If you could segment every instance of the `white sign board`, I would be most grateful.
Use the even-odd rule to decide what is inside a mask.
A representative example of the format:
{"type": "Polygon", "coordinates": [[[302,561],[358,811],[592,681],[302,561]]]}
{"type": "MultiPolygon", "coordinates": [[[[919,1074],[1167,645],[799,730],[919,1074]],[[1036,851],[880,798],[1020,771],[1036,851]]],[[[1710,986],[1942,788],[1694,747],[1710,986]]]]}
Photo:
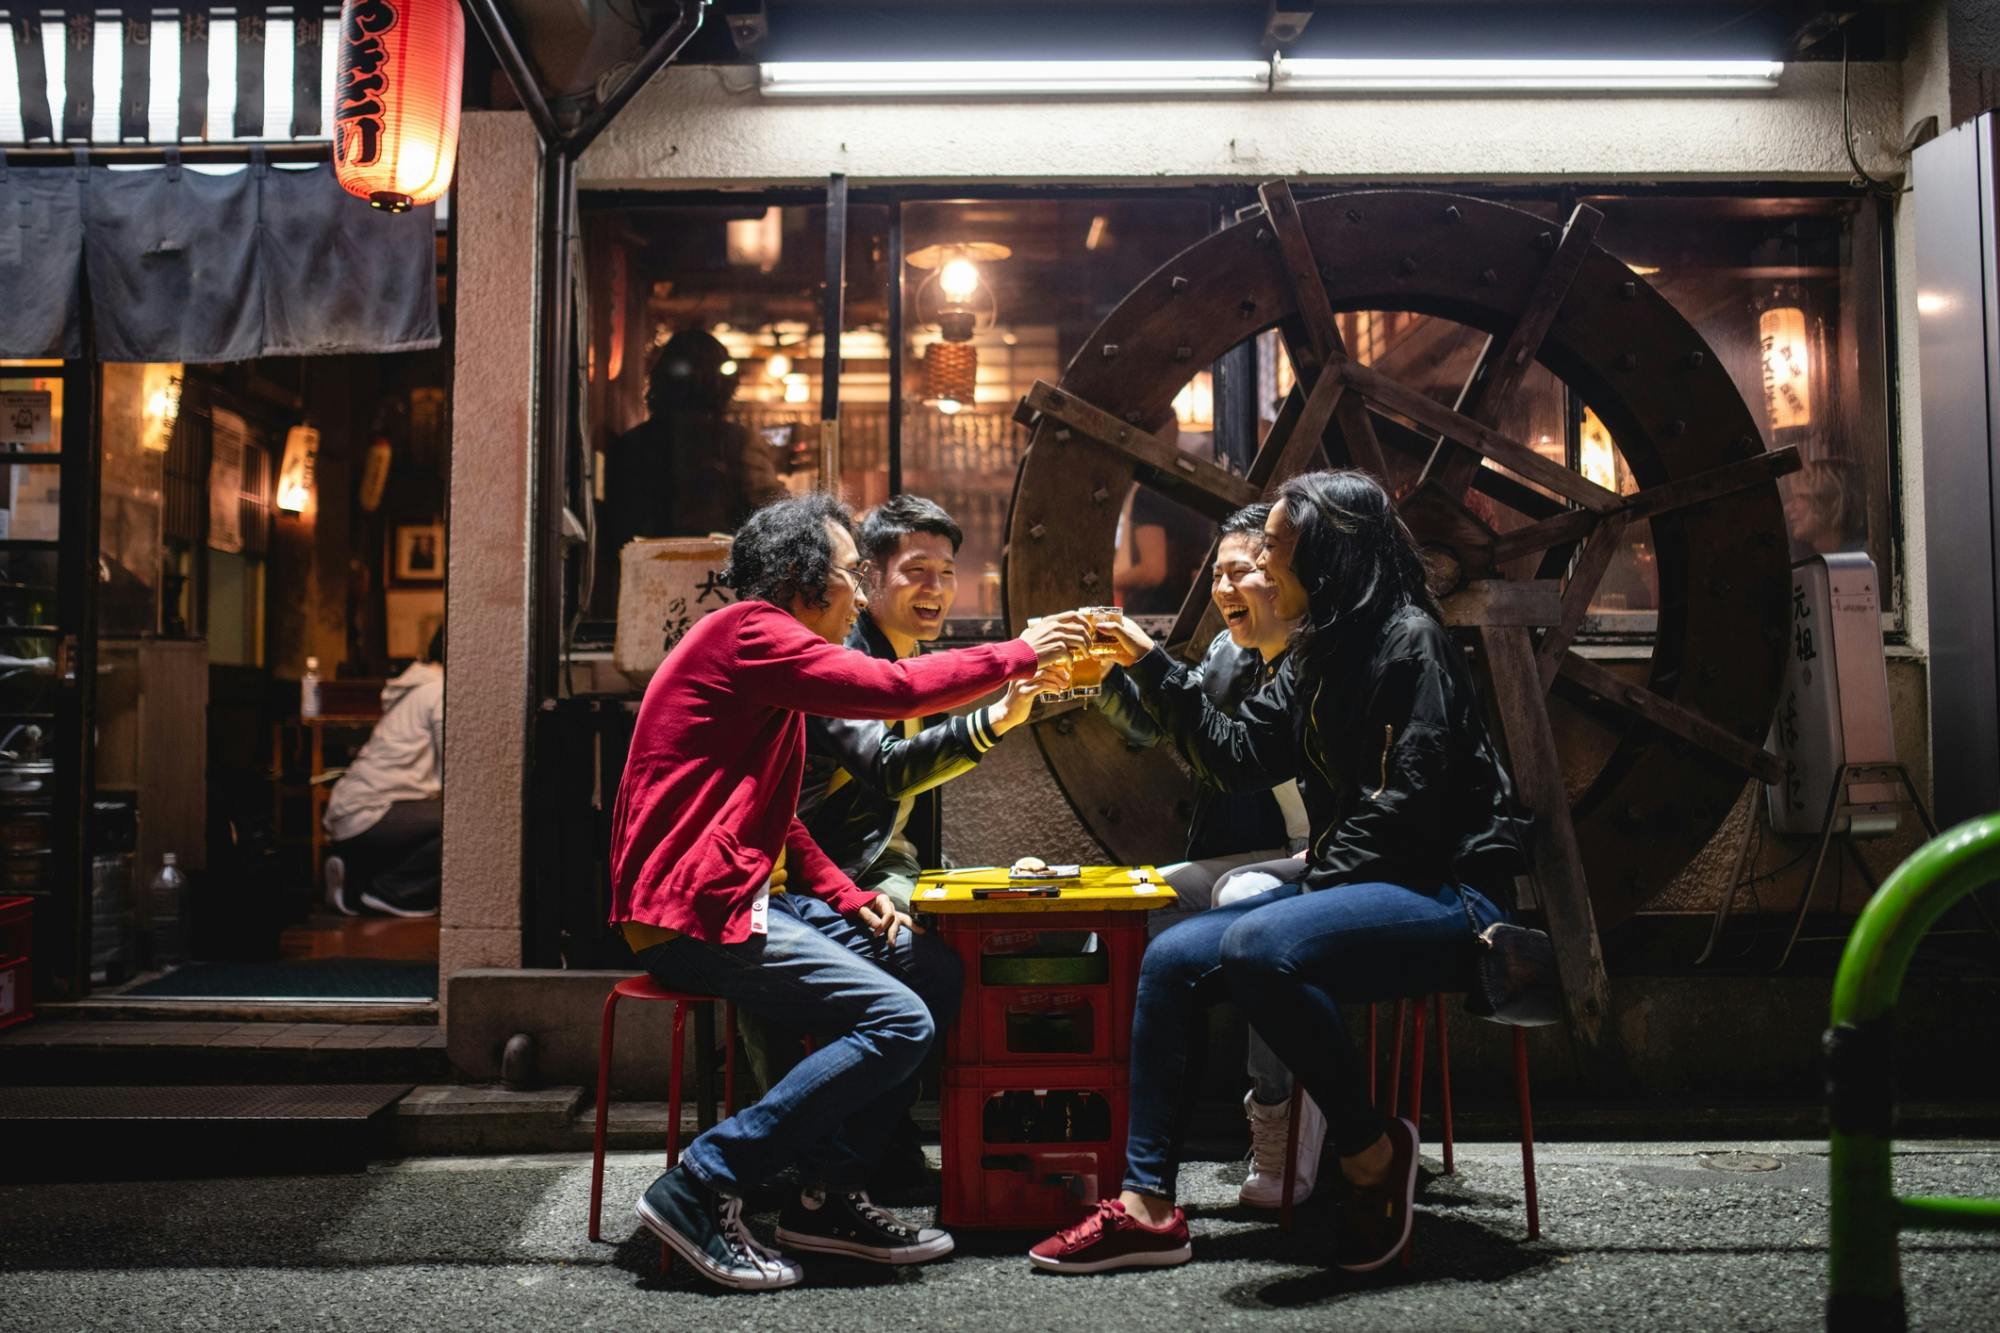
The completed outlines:
{"type": "Polygon", "coordinates": [[[211,461],[209,479],[209,525],[208,544],[211,548],[228,553],[240,552],[243,548],[240,520],[245,443],[248,433],[246,423],[236,414],[218,408],[211,411],[211,461]]]}
{"type": "Polygon", "coordinates": [[[0,391],[0,446],[13,447],[47,446],[52,443],[52,394],[49,390],[0,391]]]}
{"type": "Polygon", "coordinates": [[[629,542],[620,553],[620,585],[613,661],[618,670],[637,678],[649,678],[676,644],[701,617],[735,600],[718,580],[731,550],[728,537],[696,538],[642,539],[629,542]]]}

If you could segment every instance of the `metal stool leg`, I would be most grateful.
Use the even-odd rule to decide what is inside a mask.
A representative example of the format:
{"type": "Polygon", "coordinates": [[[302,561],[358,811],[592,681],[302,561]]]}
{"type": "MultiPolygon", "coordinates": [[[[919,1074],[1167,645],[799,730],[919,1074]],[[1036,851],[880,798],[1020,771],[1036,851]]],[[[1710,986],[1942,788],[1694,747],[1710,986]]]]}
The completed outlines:
{"type": "Polygon", "coordinates": [[[1388,1115],[1393,1117],[1399,1114],[1400,1102],[1400,1091],[1404,1028],[1407,1016],[1408,1003],[1406,999],[1397,1001],[1389,1078],[1389,1102],[1388,1115]]]}
{"type": "Polygon", "coordinates": [[[1368,1097],[1371,1105],[1379,1107],[1380,1103],[1377,1093],[1378,1079],[1378,1005],[1372,1001],[1368,1006],[1367,1033],[1367,1043],[1368,1097]]]}
{"type": "Polygon", "coordinates": [[[724,1103],[726,1115],[733,1115],[737,1109],[736,1074],[736,1031],[735,1010],[732,1002],[723,1001],[725,1053],[724,1103]]]}
{"type": "MultiPolygon", "coordinates": [[[[1427,1006],[1421,997],[1414,1002],[1411,1066],[1410,1122],[1417,1130],[1417,1143],[1420,1151],[1421,1139],[1421,1123],[1427,1018],[1427,1006]]],[[[1414,1230],[1410,1238],[1404,1243],[1400,1262],[1406,1267],[1413,1261],[1414,1230]]]]}
{"type": "Polygon", "coordinates": [[[1302,1084],[1294,1077],[1289,1106],[1289,1118],[1281,1200],[1280,1223],[1282,1229],[1288,1229],[1292,1226],[1299,1134],[1299,1124],[1302,1112],[1303,1091],[1302,1084]]]}
{"type": "Polygon", "coordinates": [[[614,1029],[618,994],[614,989],[607,997],[602,1014],[593,1151],[593,1162],[588,1233],[590,1241],[601,1240],[601,1205],[607,1128],[610,1075],[612,1062],[614,1029]]]}
{"type": "Polygon", "coordinates": [[[1443,1174],[1454,1174],[1454,1138],[1452,1092],[1449,1059],[1449,1040],[1444,996],[1441,992],[1433,997],[1433,1003],[1438,1050],[1440,1062],[1440,1084],[1443,1132],[1442,1137],[1443,1174]]]}
{"type": "Polygon", "coordinates": [[[1540,1238],[1541,1232],[1533,1144],[1534,1137],[1525,1028],[1515,1027],[1514,1035],[1517,1092],[1521,1124],[1521,1141],[1527,1220],[1527,1238],[1532,1241],[1540,1238]]]}
{"type": "Polygon", "coordinates": [[[673,1014],[668,1104],[669,1118],[666,1165],[670,1168],[678,1161],[683,1083],[683,1069],[685,1026],[688,1006],[682,1002],[675,1002],[673,1014]]]}

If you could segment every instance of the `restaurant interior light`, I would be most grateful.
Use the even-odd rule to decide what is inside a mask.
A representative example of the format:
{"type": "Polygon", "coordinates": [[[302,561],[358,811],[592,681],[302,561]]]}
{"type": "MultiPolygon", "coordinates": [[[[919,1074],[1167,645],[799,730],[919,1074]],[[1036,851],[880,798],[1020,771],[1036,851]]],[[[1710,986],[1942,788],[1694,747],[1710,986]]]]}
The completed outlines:
{"type": "Polygon", "coordinates": [[[1465,59],[1293,59],[1277,56],[1265,60],[1124,61],[1119,60],[774,62],[761,65],[759,87],[767,97],[836,98],[955,97],[1061,95],[1245,94],[1265,91],[1299,94],[1389,91],[1535,92],[1720,91],[1773,89],[1784,66],[1780,62],[1756,60],[1465,59]]]}

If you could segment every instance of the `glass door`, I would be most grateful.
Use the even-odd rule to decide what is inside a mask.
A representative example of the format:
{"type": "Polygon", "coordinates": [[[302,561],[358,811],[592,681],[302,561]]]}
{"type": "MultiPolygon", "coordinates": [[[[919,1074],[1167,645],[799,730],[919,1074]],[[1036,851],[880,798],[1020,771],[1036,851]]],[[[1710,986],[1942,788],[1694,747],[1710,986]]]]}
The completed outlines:
{"type": "Polygon", "coordinates": [[[0,897],[27,896],[33,903],[34,994],[41,1000],[78,997],[88,989],[97,918],[107,947],[121,939],[126,924],[123,902],[97,913],[92,902],[116,885],[94,886],[88,832],[88,749],[95,653],[91,619],[95,587],[90,373],[84,363],[0,361],[0,897]]]}

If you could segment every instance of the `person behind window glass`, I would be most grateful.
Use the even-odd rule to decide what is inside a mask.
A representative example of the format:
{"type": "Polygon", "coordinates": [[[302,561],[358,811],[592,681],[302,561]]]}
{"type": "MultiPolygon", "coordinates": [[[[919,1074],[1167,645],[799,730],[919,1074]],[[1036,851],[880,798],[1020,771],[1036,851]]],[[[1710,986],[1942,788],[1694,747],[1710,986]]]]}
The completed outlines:
{"type": "MultiPolygon", "coordinates": [[[[1210,533],[1208,523],[1179,503],[1142,484],[1132,498],[1120,554],[1114,564],[1113,585],[1128,615],[1177,614],[1188,588],[1206,554],[1210,533]]],[[[1199,439],[1181,437],[1177,420],[1171,417],[1156,435],[1190,454],[1200,449],[1199,439]]]]}
{"type": "Polygon", "coordinates": [[[650,370],[647,394],[648,419],[609,443],[604,482],[607,533],[614,551],[636,538],[688,536],[735,531],[754,510],[788,494],[777,476],[773,450],[726,414],[738,386],[725,346],[703,330],[678,331],[662,347],[650,370]]]}
{"type": "Polygon", "coordinates": [[[431,639],[425,658],[385,684],[381,697],[382,715],[363,747],[333,788],[322,824],[332,845],[323,870],[328,905],[345,916],[362,910],[399,917],[429,917],[437,914],[441,879],[444,679],[445,639],[441,628],[431,639]]]}
{"type": "Polygon", "coordinates": [[[1816,554],[1867,550],[1868,527],[1867,501],[1861,465],[1850,459],[1831,458],[1806,462],[1796,475],[1783,481],[1785,513],[1792,543],[1792,556],[1795,561],[1816,554]]]}

